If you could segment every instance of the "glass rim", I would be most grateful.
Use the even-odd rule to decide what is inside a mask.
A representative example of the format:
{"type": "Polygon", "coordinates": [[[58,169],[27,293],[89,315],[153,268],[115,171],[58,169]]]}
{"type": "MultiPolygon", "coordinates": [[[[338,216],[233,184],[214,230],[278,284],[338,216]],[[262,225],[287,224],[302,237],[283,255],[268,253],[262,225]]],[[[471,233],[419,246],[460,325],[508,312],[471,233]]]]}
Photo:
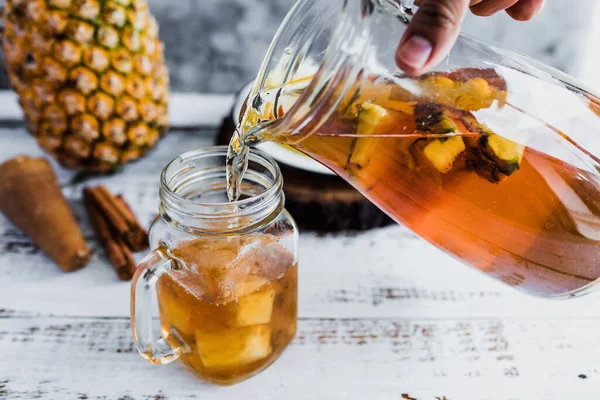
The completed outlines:
{"type": "MultiPolygon", "coordinates": [[[[212,203],[193,200],[183,196],[174,189],[172,180],[180,174],[184,175],[196,169],[192,164],[202,159],[216,159],[224,161],[219,164],[221,174],[225,168],[225,162],[228,150],[228,146],[212,146],[201,148],[183,153],[168,163],[163,170],[160,177],[160,188],[161,208],[168,208],[167,214],[171,216],[176,215],[181,218],[174,219],[188,218],[201,219],[208,221],[219,221],[244,217],[250,217],[256,215],[256,219],[263,219],[281,207],[283,196],[283,180],[280,168],[275,160],[267,154],[257,149],[250,149],[249,154],[250,165],[246,176],[252,175],[252,166],[253,162],[266,168],[272,176],[266,179],[265,190],[258,194],[233,202],[212,203]]],[[[257,176],[265,174],[256,170],[257,176]]],[[[181,225],[190,225],[185,223],[181,225]]]]}

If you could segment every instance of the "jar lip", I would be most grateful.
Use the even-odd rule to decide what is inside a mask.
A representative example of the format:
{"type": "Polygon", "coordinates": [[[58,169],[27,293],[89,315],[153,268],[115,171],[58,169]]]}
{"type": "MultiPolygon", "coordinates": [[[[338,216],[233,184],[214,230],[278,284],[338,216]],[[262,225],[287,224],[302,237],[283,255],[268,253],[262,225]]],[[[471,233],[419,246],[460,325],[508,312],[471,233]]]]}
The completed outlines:
{"type": "MultiPolygon", "coordinates": [[[[256,149],[250,149],[249,154],[249,162],[254,162],[266,168],[272,176],[265,190],[259,194],[234,202],[210,203],[188,198],[177,192],[172,186],[172,180],[179,174],[183,175],[196,168],[193,163],[203,159],[227,159],[228,146],[213,146],[193,150],[182,154],[174,159],[163,169],[160,179],[161,200],[164,206],[170,209],[169,213],[196,218],[204,218],[210,220],[227,219],[250,215],[254,213],[261,213],[276,204],[281,202],[283,183],[281,171],[276,161],[266,153],[256,149]]],[[[224,165],[218,167],[222,173],[224,165]]]]}

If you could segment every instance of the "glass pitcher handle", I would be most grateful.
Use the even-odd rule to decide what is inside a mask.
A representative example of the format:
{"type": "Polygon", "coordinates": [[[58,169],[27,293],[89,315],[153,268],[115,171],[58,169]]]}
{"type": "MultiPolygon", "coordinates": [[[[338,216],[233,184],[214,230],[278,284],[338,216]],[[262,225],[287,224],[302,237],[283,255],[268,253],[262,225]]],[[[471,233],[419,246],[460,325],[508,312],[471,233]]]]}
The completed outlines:
{"type": "Polygon", "coordinates": [[[137,268],[132,281],[131,292],[131,318],[134,341],[138,352],[149,361],[155,364],[167,364],[177,359],[182,351],[182,345],[171,337],[167,338],[161,337],[155,341],[153,327],[152,304],[153,292],[160,277],[172,270],[176,262],[168,256],[163,248],[159,248],[143,259],[137,268]]]}

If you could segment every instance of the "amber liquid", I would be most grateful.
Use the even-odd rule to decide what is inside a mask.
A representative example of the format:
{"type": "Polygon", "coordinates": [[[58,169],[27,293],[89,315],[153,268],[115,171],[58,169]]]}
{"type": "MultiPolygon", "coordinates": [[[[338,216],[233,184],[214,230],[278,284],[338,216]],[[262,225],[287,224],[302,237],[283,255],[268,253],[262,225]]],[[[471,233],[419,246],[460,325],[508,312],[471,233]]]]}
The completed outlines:
{"type": "Polygon", "coordinates": [[[600,277],[600,244],[589,231],[600,232],[600,191],[588,179],[590,175],[560,160],[528,148],[525,151],[519,170],[501,183],[493,183],[460,165],[443,174],[427,164],[407,165],[407,150],[416,139],[401,134],[382,137],[357,136],[344,134],[355,129],[350,123],[344,127],[335,117],[318,132],[294,146],[327,166],[358,189],[369,199],[398,222],[403,224],[425,239],[483,272],[530,293],[547,297],[563,295],[589,285],[600,277]]]}
{"type": "Polygon", "coordinates": [[[192,372],[203,379],[221,385],[237,383],[252,376],[267,367],[276,360],[294,337],[297,323],[297,267],[294,262],[294,256],[266,234],[262,237],[230,238],[215,240],[194,240],[172,250],[173,256],[181,261],[182,268],[171,272],[158,282],[158,295],[161,323],[164,336],[174,344],[183,348],[181,359],[192,372]]]}
{"type": "MultiPolygon", "coordinates": [[[[543,297],[559,297],[574,294],[600,278],[600,191],[599,162],[583,149],[579,148],[563,133],[510,104],[511,97],[505,80],[493,70],[465,68],[447,74],[439,73],[414,79],[405,77],[394,80],[373,76],[357,81],[341,98],[330,117],[313,133],[288,135],[262,128],[250,142],[262,137],[292,146],[328,167],[359,190],[371,201],[397,221],[438,247],[475,268],[521,290],[543,297]],[[502,132],[494,132],[477,118],[482,110],[504,121],[526,118],[534,122],[524,130],[510,133],[522,135],[508,139],[502,132]],[[491,147],[492,139],[500,142],[491,147]]],[[[245,131],[258,124],[280,118],[288,111],[280,104],[293,104],[299,98],[297,80],[279,89],[266,91],[257,109],[249,103],[230,147],[232,153],[243,155],[245,131]]],[[[591,113],[592,121],[575,121],[573,130],[593,133],[599,122],[591,113]]],[[[234,172],[240,172],[243,157],[233,157],[234,172]]],[[[320,121],[319,109],[314,111],[312,119],[320,121]]]]}

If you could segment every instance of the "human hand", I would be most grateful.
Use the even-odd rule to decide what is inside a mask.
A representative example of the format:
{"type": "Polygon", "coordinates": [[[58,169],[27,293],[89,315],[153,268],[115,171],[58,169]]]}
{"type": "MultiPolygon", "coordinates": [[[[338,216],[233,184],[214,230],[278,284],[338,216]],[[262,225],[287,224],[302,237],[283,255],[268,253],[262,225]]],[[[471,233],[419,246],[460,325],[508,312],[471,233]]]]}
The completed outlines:
{"type": "Polygon", "coordinates": [[[480,16],[490,16],[504,9],[514,19],[520,21],[527,21],[540,12],[543,7],[545,0],[418,0],[415,2],[419,7],[418,11],[414,16],[402,38],[396,54],[397,65],[406,73],[412,75],[419,75],[426,72],[437,65],[448,53],[457,39],[463,20],[469,8],[473,14],[480,16]]]}

